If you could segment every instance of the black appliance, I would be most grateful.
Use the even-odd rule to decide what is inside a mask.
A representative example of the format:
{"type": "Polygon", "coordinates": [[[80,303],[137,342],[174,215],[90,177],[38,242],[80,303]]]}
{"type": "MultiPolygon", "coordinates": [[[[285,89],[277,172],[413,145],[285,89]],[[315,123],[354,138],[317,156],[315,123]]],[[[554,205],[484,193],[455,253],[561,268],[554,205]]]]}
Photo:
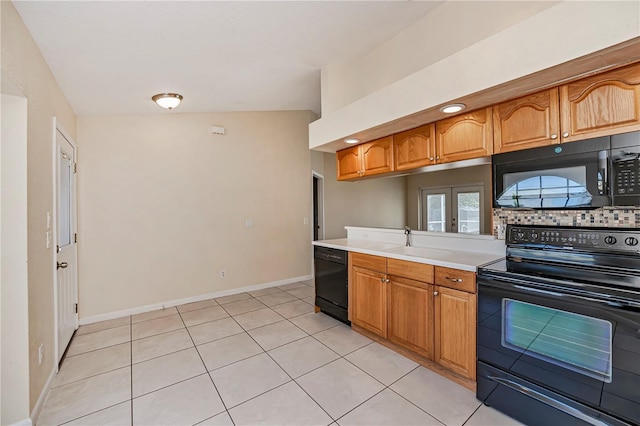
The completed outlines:
{"type": "Polygon", "coordinates": [[[479,268],[477,277],[478,289],[477,346],[477,399],[528,425],[640,425],[640,229],[579,228],[508,225],[506,237],[506,259],[479,268]]]}
{"type": "Polygon", "coordinates": [[[315,301],[315,305],[320,308],[322,312],[326,313],[343,322],[350,325],[348,318],[348,256],[347,251],[318,246],[314,246],[315,282],[316,294],[315,301]]]}
{"type": "Polygon", "coordinates": [[[640,205],[640,131],[624,134],[493,155],[493,203],[495,208],[577,209],[594,208],[608,206],[640,205]]]}

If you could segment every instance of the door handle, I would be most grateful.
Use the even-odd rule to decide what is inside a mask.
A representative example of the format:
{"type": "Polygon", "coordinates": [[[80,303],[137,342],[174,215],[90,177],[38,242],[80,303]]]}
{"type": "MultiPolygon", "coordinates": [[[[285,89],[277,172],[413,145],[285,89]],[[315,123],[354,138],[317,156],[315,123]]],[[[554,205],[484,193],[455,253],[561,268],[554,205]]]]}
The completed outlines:
{"type": "Polygon", "coordinates": [[[68,267],[68,263],[66,262],[57,262],[57,269],[64,269],[68,267]]]}

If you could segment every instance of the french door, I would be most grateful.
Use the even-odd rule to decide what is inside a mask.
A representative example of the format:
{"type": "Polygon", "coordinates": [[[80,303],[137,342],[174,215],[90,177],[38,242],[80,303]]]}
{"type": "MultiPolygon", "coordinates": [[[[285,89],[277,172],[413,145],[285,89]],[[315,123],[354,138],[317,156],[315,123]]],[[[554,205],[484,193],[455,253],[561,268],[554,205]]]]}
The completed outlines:
{"type": "Polygon", "coordinates": [[[477,186],[421,188],[420,192],[421,200],[421,220],[420,229],[424,231],[439,232],[453,232],[475,234],[483,233],[483,186],[477,186]]]}

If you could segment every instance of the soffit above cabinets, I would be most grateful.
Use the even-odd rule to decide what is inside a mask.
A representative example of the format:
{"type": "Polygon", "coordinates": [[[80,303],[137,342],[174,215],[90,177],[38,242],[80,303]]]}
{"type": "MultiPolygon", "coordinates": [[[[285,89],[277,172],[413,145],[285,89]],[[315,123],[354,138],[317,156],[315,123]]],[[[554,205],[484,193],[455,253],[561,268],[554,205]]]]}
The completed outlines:
{"type": "MultiPolygon", "coordinates": [[[[451,103],[462,103],[466,105],[464,113],[496,104],[542,90],[560,85],[635,62],[640,61],[640,36],[561,64],[473,93],[467,96],[451,99],[427,109],[386,122],[355,133],[342,135],[337,139],[325,143],[320,139],[314,140],[314,126],[318,126],[318,121],[310,124],[310,149],[326,152],[335,152],[349,147],[343,142],[346,137],[354,137],[360,139],[363,143],[453,116],[440,111],[441,106],[451,103]]],[[[322,129],[316,133],[322,133],[322,129]]]]}

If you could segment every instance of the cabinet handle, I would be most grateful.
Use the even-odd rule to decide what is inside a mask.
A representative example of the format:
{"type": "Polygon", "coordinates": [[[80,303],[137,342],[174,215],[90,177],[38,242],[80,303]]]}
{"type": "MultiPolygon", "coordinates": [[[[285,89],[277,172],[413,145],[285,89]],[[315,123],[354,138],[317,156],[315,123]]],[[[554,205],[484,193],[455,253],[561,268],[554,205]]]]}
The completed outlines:
{"type": "Polygon", "coordinates": [[[434,291],[433,294],[435,296],[436,296],[440,293],[438,291],[434,291]]]}
{"type": "Polygon", "coordinates": [[[569,137],[569,132],[564,132],[562,135],[563,138],[565,138],[569,137]]]}
{"type": "Polygon", "coordinates": [[[436,156],[436,160],[439,160],[441,158],[438,156],[436,156]]]}
{"type": "Polygon", "coordinates": [[[557,134],[551,134],[550,138],[553,139],[557,139],[557,134]]]}
{"type": "Polygon", "coordinates": [[[446,279],[451,281],[454,282],[463,282],[463,279],[461,278],[455,278],[449,277],[445,277],[446,279]]]}
{"type": "Polygon", "coordinates": [[[429,157],[430,162],[431,161],[434,161],[434,157],[429,157]]]}

